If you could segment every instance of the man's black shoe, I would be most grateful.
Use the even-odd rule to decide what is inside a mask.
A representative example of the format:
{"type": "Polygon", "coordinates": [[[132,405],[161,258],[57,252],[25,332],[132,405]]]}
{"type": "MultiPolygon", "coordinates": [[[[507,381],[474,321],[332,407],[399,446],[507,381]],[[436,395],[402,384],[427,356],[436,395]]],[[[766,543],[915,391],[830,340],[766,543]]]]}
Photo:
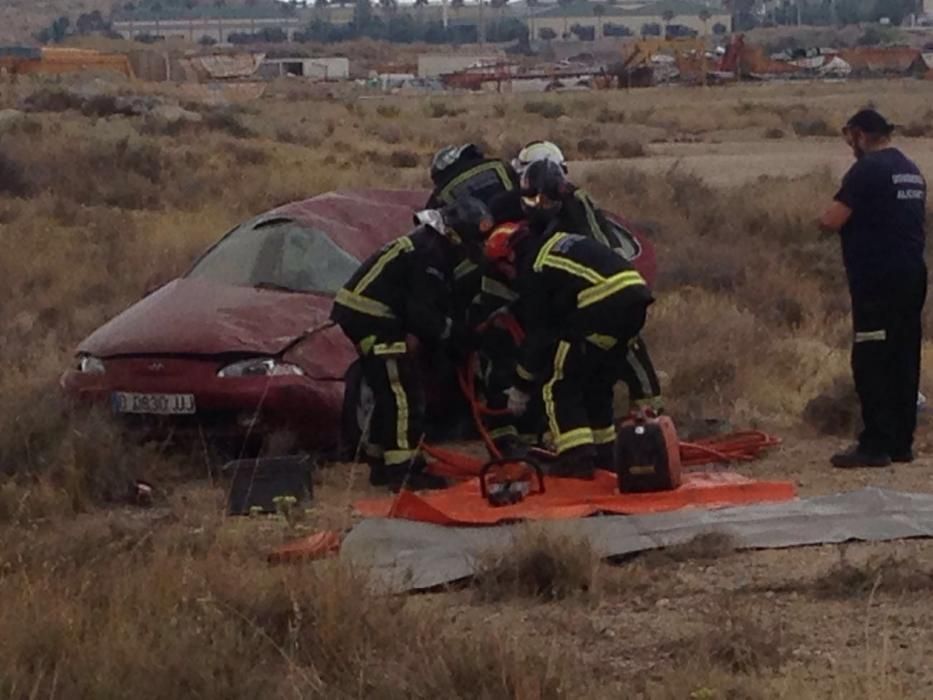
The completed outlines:
{"type": "Polygon", "coordinates": [[[855,446],[844,452],[838,453],[831,458],[831,462],[834,467],[842,469],[875,468],[882,468],[891,466],[891,459],[887,454],[867,452],[858,446],[855,446]]]}
{"type": "Polygon", "coordinates": [[[908,450],[901,452],[893,452],[891,455],[891,460],[893,463],[906,464],[914,462],[915,458],[914,451],[908,450]]]}
{"type": "Polygon", "coordinates": [[[387,468],[388,475],[387,484],[392,491],[397,493],[403,488],[410,491],[439,490],[446,489],[449,484],[445,478],[426,472],[426,464],[423,457],[419,456],[410,464],[399,465],[387,468]]]}

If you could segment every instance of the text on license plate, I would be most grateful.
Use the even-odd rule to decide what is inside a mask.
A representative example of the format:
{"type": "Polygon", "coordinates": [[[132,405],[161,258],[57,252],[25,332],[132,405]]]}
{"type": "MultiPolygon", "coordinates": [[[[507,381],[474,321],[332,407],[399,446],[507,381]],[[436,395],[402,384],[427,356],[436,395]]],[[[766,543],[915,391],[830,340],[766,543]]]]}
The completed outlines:
{"type": "Polygon", "coordinates": [[[193,394],[150,394],[119,392],[113,392],[112,397],[113,410],[118,413],[139,414],[174,415],[188,415],[196,413],[195,398],[193,394]]]}

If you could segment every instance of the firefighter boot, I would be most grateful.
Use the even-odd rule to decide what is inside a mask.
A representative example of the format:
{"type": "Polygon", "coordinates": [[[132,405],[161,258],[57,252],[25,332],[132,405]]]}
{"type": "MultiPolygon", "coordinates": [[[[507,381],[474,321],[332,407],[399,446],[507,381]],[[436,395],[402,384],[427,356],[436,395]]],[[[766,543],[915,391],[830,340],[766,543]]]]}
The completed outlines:
{"type": "Polygon", "coordinates": [[[409,464],[387,467],[387,485],[391,491],[396,493],[403,489],[411,491],[440,490],[447,488],[448,484],[447,480],[442,477],[429,473],[426,469],[426,463],[423,457],[419,455],[409,464]]]}
{"type": "Polygon", "coordinates": [[[554,463],[550,465],[548,472],[549,476],[587,480],[593,480],[595,476],[596,463],[595,458],[595,448],[591,445],[584,445],[570,450],[560,455],[554,463]]]}

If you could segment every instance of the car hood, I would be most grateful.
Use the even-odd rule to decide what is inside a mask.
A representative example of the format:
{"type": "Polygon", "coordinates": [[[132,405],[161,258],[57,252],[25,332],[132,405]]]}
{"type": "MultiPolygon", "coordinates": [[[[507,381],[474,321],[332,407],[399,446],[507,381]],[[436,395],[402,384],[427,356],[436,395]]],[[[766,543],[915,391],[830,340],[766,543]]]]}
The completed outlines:
{"type": "Polygon", "coordinates": [[[176,354],[192,355],[251,354],[275,355],[282,352],[302,336],[327,324],[332,301],[326,296],[223,285],[195,279],[176,279],[132,306],[98,329],[79,345],[78,351],[104,358],[123,355],[176,354]]]}

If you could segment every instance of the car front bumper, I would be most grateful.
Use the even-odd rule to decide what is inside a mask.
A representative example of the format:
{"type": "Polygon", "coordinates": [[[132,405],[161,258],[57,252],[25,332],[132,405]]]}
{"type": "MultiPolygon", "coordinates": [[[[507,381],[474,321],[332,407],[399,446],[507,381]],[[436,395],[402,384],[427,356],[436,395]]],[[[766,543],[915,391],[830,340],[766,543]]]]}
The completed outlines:
{"type": "Polygon", "coordinates": [[[116,414],[123,423],[152,437],[164,439],[200,436],[210,439],[237,440],[260,439],[273,433],[285,431],[292,433],[300,446],[311,449],[331,449],[339,444],[341,410],[344,386],[342,381],[312,379],[306,376],[292,376],[223,378],[216,375],[223,362],[200,359],[119,358],[105,361],[106,372],[102,374],[83,373],[73,369],[65,372],[61,379],[61,385],[66,395],[77,402],[97,404],[112,410],[113,392],[149,394],[192,394],[195,400],[195,413],[188,415],[116,414]]]}

